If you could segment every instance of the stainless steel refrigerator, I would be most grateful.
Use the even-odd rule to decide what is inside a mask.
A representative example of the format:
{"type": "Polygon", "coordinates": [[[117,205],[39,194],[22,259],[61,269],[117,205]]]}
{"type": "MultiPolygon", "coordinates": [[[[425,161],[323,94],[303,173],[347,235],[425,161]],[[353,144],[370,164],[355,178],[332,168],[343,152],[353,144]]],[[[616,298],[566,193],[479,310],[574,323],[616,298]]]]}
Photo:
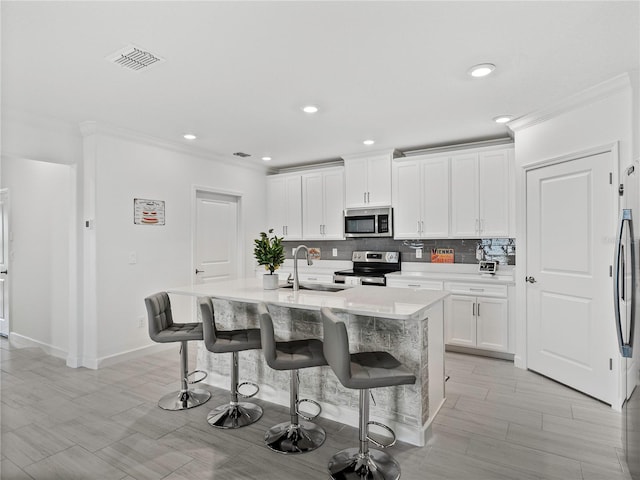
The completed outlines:
{"type": "MultiPolygon", "coordinates": [[[[623,358],[623,375],[627,375],[624,383],[626,390],[625,397],[627,399],[623,406],[623,444],[628,467],[633,480],[640,480],[640,388],[635,388],[640,382],[640,350],[637,346],[638,329],[635,328],[636,310],[636,297],[638,292],[637,277],[638,264],[634,231],[634,208],[624,208],[621,213],[616,244],[616,270],[614,280],[614,296],[616,327],[620,353],[623,358]]],[[[628,205],[637,200],[635,189],[631,189],[628,205]]],[[[633,167],[627,171],[628,176],[633,173],[633,167]]]]}

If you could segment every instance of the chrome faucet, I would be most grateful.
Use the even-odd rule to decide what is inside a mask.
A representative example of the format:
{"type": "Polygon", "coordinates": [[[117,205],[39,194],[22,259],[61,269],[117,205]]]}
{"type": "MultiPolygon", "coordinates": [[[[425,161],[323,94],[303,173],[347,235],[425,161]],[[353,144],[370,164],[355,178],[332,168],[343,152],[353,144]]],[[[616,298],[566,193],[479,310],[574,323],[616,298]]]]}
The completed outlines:
{"type": "Polygon", "coordinates": [[[302,249],[304,249],[307,262],[309,266],[313,265],[313,261],[309,255],[309,248],[305,245],[300,245],[294,250],[293,257],[294,270],[293,279],[293,291],[299,291],[299,278],[298,273],[297,258],[298,252],[302,249]]]}

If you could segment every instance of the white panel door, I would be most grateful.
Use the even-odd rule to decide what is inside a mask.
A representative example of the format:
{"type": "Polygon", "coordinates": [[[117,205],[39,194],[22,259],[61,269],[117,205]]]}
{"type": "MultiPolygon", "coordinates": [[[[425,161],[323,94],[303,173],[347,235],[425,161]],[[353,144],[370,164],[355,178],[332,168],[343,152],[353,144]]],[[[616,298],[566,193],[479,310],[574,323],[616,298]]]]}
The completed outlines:
{"type": "Polygon", "coordinates": [[[394,163],[393,169],[394,223],[394,238],[399,239],[412,239],[419,238],[421,234],[421,193],[422,189],[420,171],[420,163],[417,161],[401,161],[394,163]]]}
{"type": "Polygon", "coordinates": [[[475,306],[475,297],[465,296],[451,295],[447,302],[449,309],[448,315],[445,317],[447,320],[447,336],[446,343],[471,347],[476,347],[476,329],[475,306]]]}
{"type": "Polygon", "coordinates": [[[510,160],[507,149],[502,151],[481,153],[479,160],[479,224],[481,237],[509,237],[509,213],[510,205],[509,198],[510,176],[510,160]]]}
{"type": "Polygon", "coordinates": [[[476,341],[477,347],[498,351],[508,351],[509,330],[508,325],[508,303],[507,299],[476,297],[476,330],[477,328],[476,341]]]}
{"type": "Polygon", "coordinates": [[[391,205],[391,158],[389,154],[374,156],[368,160],[367,181],[367,204],[373,206],[387,206],[391,205]]]}
{"type": "Polygon", "coordinates": [[[0,283],[0,335],[4,336],[8,336],[9,332],[9,299],[8,276],[9,240],[8,223],[8,191],[3,189],[0,193],[0,283]]]}
{"type": "Polygon", "coordinates": [[[467,154],[455,156],[451,158],[451,233],[452,237],[477,238],[478,234],[479,209],[478,204],[479,197],[478,188],[478,154],[467,154]]]}
{"type": "Polygon", "coordinates": [[[344,184],[344,172],[342,168],[324,173],[324,182],[323,186],[324,206],[323,239],[329,239],[340,240],[344,239],[344,223],[343,219],[344,203],[344,193],[345,189],[344,184]]]}
{"type": "Polygon", "coordinates": [[[422,184],[422,212],[421,237],[426,238],[447,238],[449,235],[449,204],[450,198],[449,183],[449,157],[444,157],[425,160],[422,164],[421,176],[422,184]]]}
{"type": "Polygon", "coordinates": [[[610,370],[610,359],[617,355],[613,314],[612,281],[609,271],[613,256],[616,211],[615,190],[608,180],[613,164],[613,154],[604,153],[528,171],[527,176],[527,276],[530,280],[527,284],[527,347],[529,368],[612,405],[617,395],[614,374],[610,370]]]}
{"type": "Polygon", "coordinates": [[[304,239],[321,240],[323,237],[323,229],[324,217],[323,212],[324,208],[323,201],[323,176],[321,172],[302,175],[302,200],[303,208],[302,212],[303,226],[302,231],[304,239]]]}
{"type": "Polygon", "coordinates": [[[206,283],[228,279],[237,278],[239,274],[238,225],[238,218],[239,210],[237,197],[202,191],[198,191],[196,195],[196,219],[195,258],[196,264],[195,273],[196,283],[206,283]]]}

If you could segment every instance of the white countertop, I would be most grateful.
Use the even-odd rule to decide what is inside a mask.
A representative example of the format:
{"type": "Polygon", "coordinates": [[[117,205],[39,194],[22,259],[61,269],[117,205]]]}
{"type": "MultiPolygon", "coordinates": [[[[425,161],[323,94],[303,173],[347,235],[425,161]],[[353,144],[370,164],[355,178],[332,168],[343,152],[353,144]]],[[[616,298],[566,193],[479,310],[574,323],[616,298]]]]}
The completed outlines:
{"type": "Polygon", "coordinates": [[[255,278],[246,278],[235,280],[172,288],[167,290],[167,293],[197,296],[207,296],[226,300],[253,303],[264,303],[315,310],[325,307],[339,309],[353,314],[405,320],[412,319],[419,320],[424,319],[429,308],[449,295],[449,292],[373,286],[357,286],[334,292],[303,290],[294,293],[291,289],[263,290],[262,281],[255,278]]]}
{"type": "Polygon", "coordinates": [[[514,278],[514,266],[500,266],[496,275],[480,275],[477,264],[437,264],[410,262],[406,262],[402,264],[402,271],[386,274],[386,278],[412,279],[416,280],[427,279],[446,281],[477,282],[482,283],[510,285],[515,283],[514,278]]]}

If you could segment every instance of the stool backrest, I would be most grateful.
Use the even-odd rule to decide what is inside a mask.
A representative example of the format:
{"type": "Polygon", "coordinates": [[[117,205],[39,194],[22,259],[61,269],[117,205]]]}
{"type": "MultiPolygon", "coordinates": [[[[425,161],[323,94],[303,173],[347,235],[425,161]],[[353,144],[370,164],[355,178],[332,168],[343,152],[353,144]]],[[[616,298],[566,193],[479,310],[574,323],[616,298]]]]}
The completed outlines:
{"type": "Polygon", "coordinates": [[[198,301],[201,313],[201,317],[203,326],[203,340],[207,350],[214,351],[214,346],[217,341],[217,329],[215,323],[214,307],[210,297],[199,297],[198,301]]]}
{"type": "Polygon", "coordinates": [[[347,330],[344,322],[340,319],[327,307],[323,307],[320,311],[323,324],[324,335],[323,344],[323,353],[328,363],[342,384],[346,384],[350,382],[351,376],[351,360],[347,330]]]}
{"type": "Polygon", "coordinates": [[[274,368],[276,360],[276,345],[273,322],[272,318],[265,304],[262,303],[258,305],[257,311],[260,323],[260,329],[262,349],[265,359],[270,367],[274,368]]]}
{"type": "Polygon", "coordinates": [[[155,341],[159,341],[157,335],[161,332],[172,326],[174,322],[172,316],[171,306],[168,294],[165,292],[160,292],[145,298],[145,303],[148,316],[148,328],[150,338],[155,341]]]}

